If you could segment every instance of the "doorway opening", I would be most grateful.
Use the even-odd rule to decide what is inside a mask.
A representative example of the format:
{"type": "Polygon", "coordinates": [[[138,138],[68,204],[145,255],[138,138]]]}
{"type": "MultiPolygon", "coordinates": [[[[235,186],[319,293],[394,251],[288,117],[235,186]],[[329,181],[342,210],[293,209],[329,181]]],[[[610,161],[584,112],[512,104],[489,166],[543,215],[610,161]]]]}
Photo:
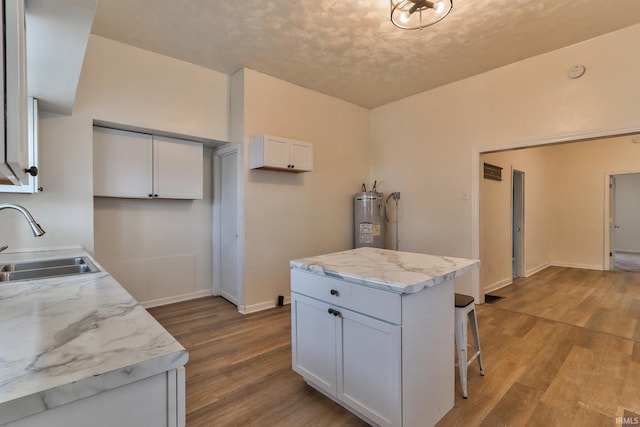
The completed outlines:
{"type": "Polygon", "coordinates": [[[524,172],[516,169],[512,169],[512,278],[525,277],[524,260],[524,197],[525,191],[524,187],[525,183],[524,176],[524,172]]]}
{"type": "Polygon", "coordinates": [[[609,214],[608,223],[610,236],[609,241],[609,270],[620,270],[640,272],[640,223],[637,213],[640,209],[640,173],[622,173],[609,176],[609,214]]]}

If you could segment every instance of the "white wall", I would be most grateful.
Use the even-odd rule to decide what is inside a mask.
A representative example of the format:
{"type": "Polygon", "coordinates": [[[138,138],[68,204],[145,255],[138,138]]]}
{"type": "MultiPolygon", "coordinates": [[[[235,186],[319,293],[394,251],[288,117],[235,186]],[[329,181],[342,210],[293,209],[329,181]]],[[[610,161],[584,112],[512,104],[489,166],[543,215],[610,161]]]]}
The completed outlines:
{"type": "MultiPolygon", "coordinates": [[[[616,172],[640,170],[640,145],[632,143],[632,136],[616,137],[492,153],[481,156],[481,160],[509,169],[515,167],[525,171],[525,244],[526,276],[548,265],[564,266],[602,270],[608,251],[605,241],[608,228],[607,206],[609,202],[606,192],[607,176],[616,172]]],[[[503,182],[481,181],[480,191],[481,245],[481,289],[487,292],[511,282],[511,183],[508,171],[503,182]]],[[[625,226],[617,235],[623,246],[639,249],[640,223],[638,219],[640,179],[633,175],[618,175],[621,188],[617,188],[619,210],[626,219],[619,222],[625,226]]]]}
{"type": "MultiPolygon", "coordinates": [[[[624,129],[640,129],[637,106],[640,101],[640,80],[636,77],[640,65],[640,55],[633,55],[640,37],[640,24],[581,43],[525,60],[374,109],[370,115],[372,176],[384,182],[384,191],[401,191],[403,212],[400,234],[400,249],[459,256],[479,256],[479,224],[477,206],[479,176],[474,173],[479,167],[477,153],[491,149],[577,139],[582,136],[602,135],[624,129]],[[571,80],[566,75],[569,68],[576,63],[585,64],[587,71],[581,79],[571,80]],[[471,200],[465,200],[461,195],[471,191],[471,200]]],[[[455,283],[458,291],[473,293],[471,277],[467,274],[455,283]]]]}
{"type": "Polygon", "coordinates": [[[229,76],[188,63],[92,35],[87,50],[74,112],[87,112],[96,119],[119,124],[215,140],[229,141],[229,76]]]}
{"type": "MultiPolygon", "coordinates": [[[[567,140],[625,130],[640,130],[636,106],[640,104],[640,55],[632,55],[640,38],[640,24],[569,47],[525,60],[368,111],[248,69],[243,72],[241,144],[248,144],[248,137],[265,132],[314,142],[316,170],[310,174],[292,175],[268,171],[249,171],[244,157],[245,213],[246,305],[274,301],[278,294],[288,295],[288,261],[292,258],[350,248],[352,236],[352,196],[362,183],[378,179],[380,191],[401,191],[400,249],[458,256],[479,256],[478,151],[567,140]],[[573,81],[565,76],[568,69],[579,62],[588,68],[584,77],[573,81]]],[[[41,122],[42,183],[46,191],[35,196],[0,195],[0,202],[20,202],[29,208],[49,233],[36,240],[16,213],[1,212],[0,236],[14,248],[22,248],[79,244],[93,250],[93,202],[91,187],[91,126],[94,119],[212,139],[226,139],[229,135],[229,76],[92,36],[80,83],[77,103],[72,116],[43,115],[41,122]]],[[[455,283],[458,290],[471,293],[471,280],[468,274],[455,283]]]]}
{"type": "MultiPolygon", "coordinates": [[[[206,148],[203,160],[203,200],[140,200],[96,198],[94,206],[95,257],[136,299],[148,306],[211,294],[213,283],[213,193],[212,150],[206,148]]],[[[229,76],[96,36],[92,36],[88,47],[76,106],[79,110],[87,110],[93,119],[129,126],[179,134],[188,137],[227,140],[229,117],[229,76]]]]}
{"type": "MultiPolygon", "coordinates": [[[[46,230],[45,236],[35,239],[17,212],[3,211],[0,231],[1,239],[15,249],[25,248],[81,245],[94,253],[94,202],[92,186],[92,132],[94,119],[102,121],[207,139],[228,140],[229,106],[229,76],[96,36],[91,36],[89,42],[72,117],[43,113],[40,119],[40,181],[45,191],[35,195],[0,194],[0,202],[17,202],[27,207],[46,230]]],[[[201,201],[97,200],[95,212],[95,257],[131,292],[141,301],[177,299],[212,293],[212,211],[211,150],[206,150],[203,160],[205,175],[205,198],[201,201]]]]}
{"type": "Polygon", "coordinates": [[[616,230],[615,243],[615,247],[616,251],[640,253],[640,173],[633,174],[622,174],[616,176],[615,205],[615,223],[620,227],[616,230]]]}
{"type": "Polygon", "coordinates": [[[243,106],[242,143],[247,147],[250,137],[261,134],[269,134],[306,141],[313,143],[314,167],[313,172],[296,174],[274,171],[249,169],[249,150],[245,149],[243,169],[244,201],[244,254],[245,258],[244,307],[247,311],[274,304],[278,295],[290,296],[289,263],[291,259],[350,249],[353,243],[353,195],[368,178],[369,151],[368,146],[368,129],[369,111],[354,105],[246,68],[234,78],[243,80],[241,100],[236,103],[243,106]]]}
{"type": "Polygon", "coordinates": [[[34,248],[80,246],[93,250],[92,177],[92,146],[86,142],[91,141],[92,131],[90,122],[85,116],[64,116],[41,112],[39,123],[40,144],[39,153],[39,183],[45,190],[37,194],[18,194],[6,193],[0,194],[0,203],[17,203],[27,207],[47,233],[40,238],[35,238],[23,217],[17,211],[5,210],[0,212],[0,244],[9,244],[9,251],[34,248]]]}
{"type": "Polygon", "coordinates": [[[480,258],[482,265],[480,277],[480,286],[484,293],[512,283],[512,172],[514,168],[524,173],[525,198],[524,203],[524,264],[525,276],[550,265],[550,253],[552,241],[550,212],[552,208],[550,188],[555,184],[550,176],[549,158],[547,146],[528,149],[512,150],[482,155],[480,160],[503,168],[503,181],[499,182],[481,178],[480,183],[480,258]]]}

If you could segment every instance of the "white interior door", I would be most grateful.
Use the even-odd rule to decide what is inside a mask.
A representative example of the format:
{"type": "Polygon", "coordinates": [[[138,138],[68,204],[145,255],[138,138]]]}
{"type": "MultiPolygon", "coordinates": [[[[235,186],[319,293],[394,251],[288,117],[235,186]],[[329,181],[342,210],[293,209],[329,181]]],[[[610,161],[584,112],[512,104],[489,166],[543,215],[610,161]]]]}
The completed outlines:
{"type": "Polygon", "coordinates": [[[238,182],[237,171],[237,164],[238,154],[236,150],[220,157],[220,243],[220,295],[238,306],[239,300],[239,279],[238,236],[238,208],[237,204],[238,194],[237,186],[238,182]]]}
{"type": "Polygon", "coordinates": [[[609,229],[610,237],[609,241],[610,245],[609,250],[609,269],[614,271],[615,267],[615,253],[616,243],[615,245],[616,230],[618,227],[616,224],[615,208],[616,206],[616,179],[613,175],[609,177],[609,188],[610,192],[609,205],[609,229]]]}
{"type": "Polygon", "coordinates": [[[512,277],[525,277],[524,260],[524,172],[513,169],[512,174],[512,227],[512,277]]]}

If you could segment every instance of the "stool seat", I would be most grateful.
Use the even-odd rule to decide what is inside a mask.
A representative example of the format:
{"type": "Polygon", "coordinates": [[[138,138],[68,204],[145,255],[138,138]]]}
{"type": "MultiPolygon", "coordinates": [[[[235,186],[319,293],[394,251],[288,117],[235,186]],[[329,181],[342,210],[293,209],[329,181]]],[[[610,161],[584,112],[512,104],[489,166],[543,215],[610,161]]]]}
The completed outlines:
{"type": "Polygon", "coordinates": [[[455,307],[457,308],[461,308],[466,307],[470,304],[474,302],[474,298],[471,296],[466,295],[457,293],[455,293],[455,307]]]}
{"type": "Polygon", "coordinates": [[[459,373],[463,397],[467,399],[467,368],[474,360],[478,360],[480,375],[484,375],[477,321],[473,296],[455,293],[455,342],[457,350],[459,373]],[[474,343],[473,345],[468,345],[467,338],[468,331],[467,326],[468,322],[471,328],[471,333],[474,343]],[[470,358],[468,355],[468,347],[474,351],[470,358]]]}

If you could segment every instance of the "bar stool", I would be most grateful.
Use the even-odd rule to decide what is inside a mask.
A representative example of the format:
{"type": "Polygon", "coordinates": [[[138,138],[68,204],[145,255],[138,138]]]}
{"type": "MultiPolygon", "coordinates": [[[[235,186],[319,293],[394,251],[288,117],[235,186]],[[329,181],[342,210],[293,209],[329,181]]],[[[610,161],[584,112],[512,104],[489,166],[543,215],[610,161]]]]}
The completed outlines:
{"type": "Polygon", "coordinates": [[[463,397],[467,399],[467,367],[477,358],[479,364],[480,374],[484,376],[484,371],[481,354],[476,314],[475,309],[474,298],[467,295],[455,293],[455,340],[457,351],[459,373],[463,397]],[[471,326],[471,330],[475,345],[469,345],[467,342],[467,316],[471,326]],[[468,360],[467,355],[467,350],[469,347],[476,351],[468,360]]]}

